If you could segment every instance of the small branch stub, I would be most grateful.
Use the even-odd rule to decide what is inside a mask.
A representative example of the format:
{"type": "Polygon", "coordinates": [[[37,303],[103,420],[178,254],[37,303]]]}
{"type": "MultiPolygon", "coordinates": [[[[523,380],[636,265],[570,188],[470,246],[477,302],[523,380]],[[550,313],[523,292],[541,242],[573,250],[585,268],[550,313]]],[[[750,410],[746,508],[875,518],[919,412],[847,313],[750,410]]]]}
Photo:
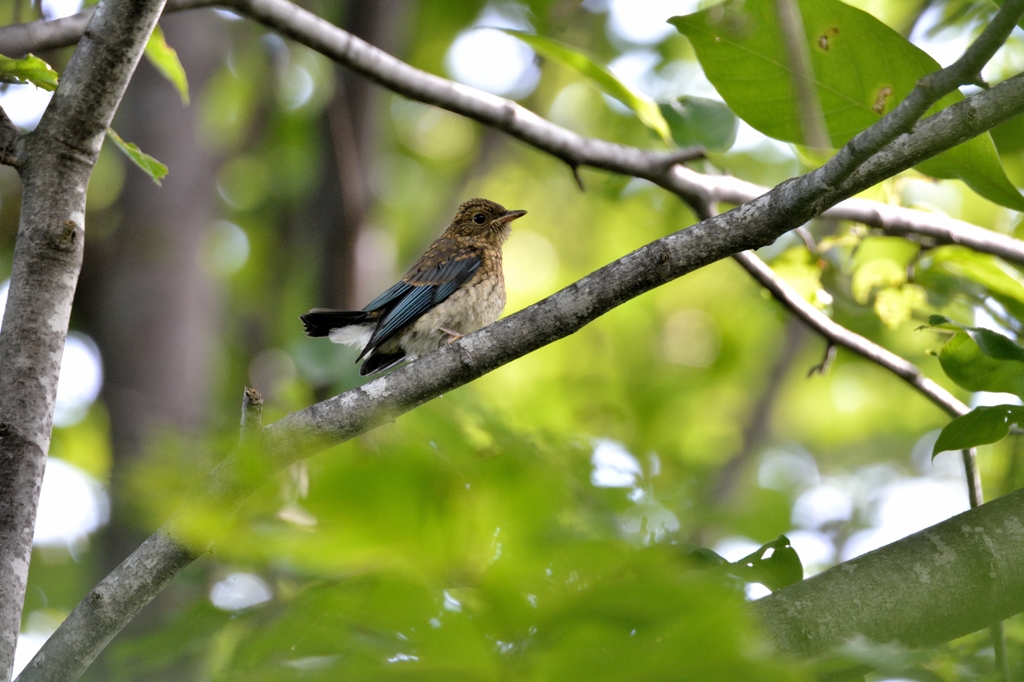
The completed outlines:
{"type": "Polygon", "coordinates": [[[260,439],[262,432],[262,415],[263,399],[261,394],[256,388],[244,387],[240,428],[240,445],[253,444],[260,439]]]}

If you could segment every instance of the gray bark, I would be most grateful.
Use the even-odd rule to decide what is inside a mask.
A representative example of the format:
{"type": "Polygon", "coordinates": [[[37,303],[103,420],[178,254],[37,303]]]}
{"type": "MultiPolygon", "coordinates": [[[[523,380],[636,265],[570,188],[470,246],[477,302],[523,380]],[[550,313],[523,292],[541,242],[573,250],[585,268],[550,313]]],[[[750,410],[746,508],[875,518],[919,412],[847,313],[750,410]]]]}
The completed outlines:
{"type": "Polygon", "coordinates": [[[975,631],[1024,610],[1024,489],[975,508],[892,544],[846,562],[749,605],[780,653],[801,657],[817,656],[860,634],[878,643],[898,642],[910,647],[935,645],[975,631]]]}
{"type": "Polygon", "coordinates": [[[24,190],[8,300],[0,340],[0,497],[4,503],[0,518],[0,616],[0,679],[10,679],[25,592],[38,495],[49,443],[58,374],[83,251],[86,186],[106,130],[164,3],[160,0],[112,1],[97,9],[53,99],[36,130],[23,138],[23,163],[20,169],[24,190]]]}

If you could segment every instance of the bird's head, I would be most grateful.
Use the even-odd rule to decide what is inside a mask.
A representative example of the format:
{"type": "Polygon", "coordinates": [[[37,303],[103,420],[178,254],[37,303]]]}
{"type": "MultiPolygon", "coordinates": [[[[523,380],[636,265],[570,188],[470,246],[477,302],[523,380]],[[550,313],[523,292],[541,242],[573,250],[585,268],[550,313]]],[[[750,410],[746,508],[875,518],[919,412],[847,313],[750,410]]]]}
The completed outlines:
{"type": "Polygon", "coordinates": [[[502,206],[490,200],[479,198],[474,198],[462,204],[447,231],[453,236],[492,240],[500,244],[507,239],[511,231],[511,222],[527,213],[523,210],[507,210],[502,206]]]}

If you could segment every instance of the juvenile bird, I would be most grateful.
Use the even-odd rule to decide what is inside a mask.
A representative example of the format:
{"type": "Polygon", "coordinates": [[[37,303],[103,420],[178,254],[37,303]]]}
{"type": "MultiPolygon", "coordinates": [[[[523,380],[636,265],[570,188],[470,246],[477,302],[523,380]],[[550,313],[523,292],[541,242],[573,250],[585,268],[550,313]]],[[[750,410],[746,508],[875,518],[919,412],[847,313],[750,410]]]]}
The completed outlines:
{"type": "Polygon", "coordinates": [[[463,203],[443,235],[434,242],[401,280],[359,311],[316,308],[301,316],[307,334],[312,337],[329,337],[332,342],[363,347],[356,361],[365,358],[359,374],[367,375],[385,370],[403,360],[431,352],[446,342],[450,343],[497,320],[506,302],[501,249],[511,231],[511,222],[526,214],[524,210],[508,210],[493,201],[477,198],[463,203]]]}

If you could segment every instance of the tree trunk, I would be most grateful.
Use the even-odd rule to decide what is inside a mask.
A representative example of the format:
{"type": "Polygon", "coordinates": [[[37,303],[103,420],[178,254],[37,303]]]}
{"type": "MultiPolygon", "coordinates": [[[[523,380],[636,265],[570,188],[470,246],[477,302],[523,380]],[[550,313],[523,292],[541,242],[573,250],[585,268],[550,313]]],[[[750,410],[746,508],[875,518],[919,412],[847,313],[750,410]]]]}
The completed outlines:
{"type": "MultiPolygon", "coordinates": [[[[149,63],[141,65],[127,93],[115,126],[123,136],[170,167],[161,187],[130,165],[120,201],[120,221],[107,237],[88,241],[80,300],[81,321],[100,346],[105,372],[103,394],[110,416],[113,459],[111,482],[112,514],[100,541],[99,573],[103,576],[130,554],[152,531],[138,525],[138,516],[126,505],[124,493],[127,474],[142,455],[154,434],[166,427],[185,434],[201,435],[215,370],[220,300],[217,285],[204,270],[201,257],[206,233],[216,217],[216,175],[219,159],[201,143],[198,105],[183,106],[175,89],[149,63]]],[[[226,56],[223,23],[205,11],[167,15],[161,22],[169,43],[177,50],[188,76],[193,101],[200,100],[207,81],[226,56]]],[[[159,601],[132,624],[134,630],[158,619],[159,601]]]]}

